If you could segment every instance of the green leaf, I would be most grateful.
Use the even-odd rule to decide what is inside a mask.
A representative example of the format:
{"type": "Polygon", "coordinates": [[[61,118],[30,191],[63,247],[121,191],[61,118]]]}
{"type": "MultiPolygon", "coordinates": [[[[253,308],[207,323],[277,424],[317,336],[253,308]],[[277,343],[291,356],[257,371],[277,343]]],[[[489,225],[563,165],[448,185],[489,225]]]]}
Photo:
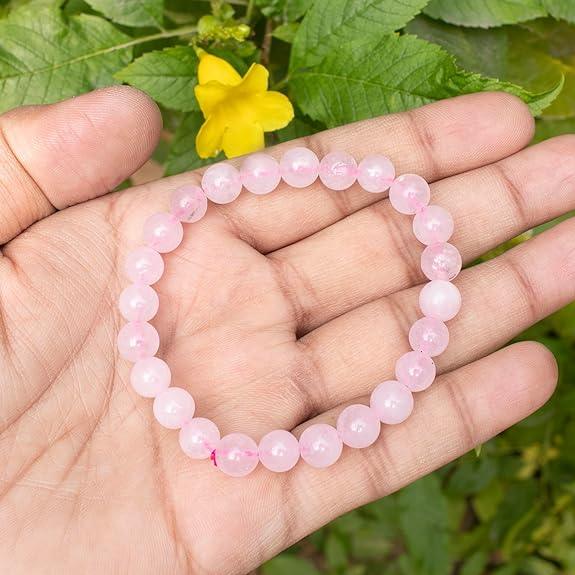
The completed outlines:
{"type": "Polygon", "coordinates": [[[284,553],[271,560],[262,566],[261,570],[263,575],[319,575],[319,571],[308,561],[302,558],[290,554],[284,553]]]}
{"type": "Polygon", "coordinates": [[[166,107],[182,111],[198,110],[198,106],[194,94],[194,87],[197,83],[197,69],[198,59],[193,48],[189,46],[175,46],[159,51],[149,52],[137,59],[115,75],[117,79],[136,87],[146,92],[154,99],[166,107]]]}
{"type": "Polygon", "coordinates": [[[281,40],[287,43],[293,43],[296,34],[299,27],[299,23],[293,22],[291,23],[287,23],[279,26],[273,30],[272,36],[281,40]]]}
{"type": "Polygon", "coordinates": [[[497,473],[497,463],[495,459],[487,456],[478,457],[474,454],[459,461],[454,473],[449,479],[448,485],[450,494],[461,496],[465,496],[477,493],[484,489],[495,477],[497,473]]]}
{"type": "Polygon", "coordinates": [[[303,16],[311,7],[315,0],[286,0],[283,13],[284,13],[284,17],[287,22],[293,22],[297,20],[303,16]]]}
{"type": "Polygon", "coordinates": [[[460,575],[483,575],[489,561],[489,557],[488,553],[484,550],[480,550],[467,557],[462,566],[460,571],[460,575]]]}
{"type": "Polygon", "coordinates": [[[333,532],[330,532],[327,537],[324,547],[325,558],[328,566],[334,570],[340,570],[346,567],[348,562],[347,551],[345,544],[341,536],[333,532]]]}
{"type": "Polygon", "coordinates": [[[161,28],[163,21],[163,12],[164,4],[163,0],[85,0],[93,9],[101,13],[108,18],[120,24],[132,27],[154,27],[161,28]]]}
{"type": "Polygon", "coordinates": [[[575,2],[572,0],[543,0],[543,3],[549,14],[555,18],[564,20],[575,23],[575,2]]]}

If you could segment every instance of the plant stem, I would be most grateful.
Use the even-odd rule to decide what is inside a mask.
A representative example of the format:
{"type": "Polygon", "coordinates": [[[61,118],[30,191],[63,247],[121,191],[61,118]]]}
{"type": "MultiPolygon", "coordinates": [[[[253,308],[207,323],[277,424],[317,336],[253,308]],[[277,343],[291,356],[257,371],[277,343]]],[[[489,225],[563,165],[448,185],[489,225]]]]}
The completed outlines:
{"type": "Polygon", "coordinates": [[[248,0],[248,1],[245,18],[247,23],[249,24],[250,23],[252,18],[255,5],[255,0],[248,0]]]}

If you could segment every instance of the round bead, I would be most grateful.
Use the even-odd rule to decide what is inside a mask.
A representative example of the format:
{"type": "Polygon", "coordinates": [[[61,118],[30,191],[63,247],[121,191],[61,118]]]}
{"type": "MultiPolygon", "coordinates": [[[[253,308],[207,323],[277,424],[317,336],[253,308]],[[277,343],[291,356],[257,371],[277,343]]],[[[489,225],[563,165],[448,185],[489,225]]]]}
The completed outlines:
{"type": "Polygon", "coordinates": [[[359,163],[358,170],[357,180],[360,185],[365,191],[373,193],[380,193],[386,191],[394,181],[395,175],[395,169],[392,163],[387,157],[380,155],[370,155],[365,158],[359,163]]]}
{"type": "Polygon", "coordinates": [[[398,424],[406,420],[412,412],[414,403],[413,396],[410,390],[404,384],[394,380],[388,380],[378,385],[371,394],[370,403],[371,408],[376,414],[380,421],[386,424],[398,424]]]}
{"type": "Polygon", "coordinates": [[[410,351],[401,356],[397,361],[395,367],[395,373],[397,380],[407,386],[413,392],[418,392],[427,389],[434,381],[436,374],[436,367],[431,357],[425,355],[418,351],[410,351]]]}
{"type": "Polygon", "coordinates": [[[320,161],[319,174],[320,179],[325,186],[332,190],[338,191],[347,189],[356,181],[357,175],[357,165],[355,159],[350,155],[344,152],[333,152],[328,154],[320,161]]]}
{"type": "Polygon", "coordinates": [[[179,442],[182,449],[188,456],[194,459],[205,459],[209,458],[212,452],[216,447],[220,439],[220,433],[218,427],[211,420],[200,417],[189,419],[182,427],[179,434],[179,442]]]}
{"type": "Polygon", "coordinates": [[[366,405],[358,404],[346,407],[339,416],[337,422],[337,430],[344,444],[354,448],[364,448],[373,444],[378,438],[380,431],[380,422],[375,412],[366,405]]]}
{"type": "Polygon", "coordinates": [[[125,261],[125,272],[127,276],[132,282],[150,285],[156,283],[162,277],[164,270],[164,262],[162,256],[156,251],[149,247],[140,247],[129,253],[125,261]]]}
{"type": "Polygon", "coordinates": [[[405,174],[397,178],[390,187],[389,198],[392,205],[398,212],[405,214],[411,215],[416,213],[422,209],[429,203],[430,197],[430,188],[427,182],[420,176],[413,174],[405,174]]]}
{"type": "Polygon", "coordinates": [[[202,177],[202,187],[206,195],[212,202],[220,204],[226,204],[231,202],[239,196],[242,186],[240,175],[238,170],[230,164],[226,163],[217,163],[207,168],[202,177]]]}
{"type": "Polygon", "coordinates": [[[299,443],[293,434],[284,430],[274,430],[265,435],[260,441],[258,450],[261,463],[268,469],[275,472],[284,472],[293,468],[298,461],[300,456],[299,443]]]}
{"type": "Polygon", "coordinates": [[[217,445],[215,451],[215,462],[219,469],[226,474],[233,477],[241,477],[249,474],[255,469],[258,463],[258,447],[254,440],[248,436],[240,433],[231,433],[220,440],[217,445]]]}
{"type": "Polygon", "coordinates": [[[414,351],[418,351],[431,357],[437,356],[444,352],[448,345],[449,341],[449,332],[447,326],[440,320],[429,317],[423,317],[415,322],[412,326],[409,332],[409,341],[411,346],[414,351]]]}
{"type": "Polygon", "coordinates": [[[117,344],[120,355],[125,359],[134,363],[141,359],[153,356],[158,352],[160,340],[156,330],[151,324],[143,322],[129,322],[122,327],[118,334],[117,340],[117,344]]]}
{"type": "Polygon", "coordinates": [[[310,466],[317,468],[324,468],[330,466],[338,460],[342,452],[343,444],[336,429],[332,426],[327,424],[314,424],[304,430],[299,440],[301,456],[310,466]]]}
{"type": "Polygon", "coordinates": [[[148,218],[144,224],[144,241],[148,246],[161,253],[167,253],[172,251],[179,246],[183,238],[183,228],[181,223],[170,213],[163,212],[154,214],[148,218]]]}
{"type": "Polygon", "coordinates": [[[452,236],[454,228],[453,218],[449,212],[440,206],[430,205],[425,208],[416,214],[413,221],[413,229],[415,237],[423,244],[428,245],[445,242],[452,236]]]}
{"type": "Polygon", "coordinates": [[[169,367],[162,359],[155,357],[149,357],[140,360],[133,365],[130,376],[130,381],[133,388],[138,394],[144,397],[152,398],[164,391],[170,386],[171,378],[171,372],[169,367]]]}
{"type": "Polygon", "coordinates": [[[247,190],[255,194],[260,195],[266,194],[272,192],[279,184],[281,177],[279,165],[277,161],[270,155],[262,153],[257,153],[249,156],[243,161],[240,172],[243,185],[247,190]]]}
{"type": "Polygon", "coordinates": [[[153,403],[153,412],[156,419],[161,425],[169,429],[180,429],[184,424],[192,419],[195,409],[195,403],[193,398],[186,390],[176,387],[170,387],[156,396],[153,403]]]}
{"type": "Polygon", "coordinates": [[[426,284],[420,292],[419,299],[420,309],[425,316],[438,319],[444,322],[450,320],[456,316],[461,307],[461,296],[457,287],[449,281],[441,280],[433,280],[426,284]]]}
{"type": "Polygon", "coordinates": [[[119,308],[122,315],[127,321],[148,321],[156,315],[159,307],[159,299],[157,294],[151,286],[140,284],[134,284],[125,288],[122,292],[119,299],[119,308]]]}
{"type": "Polygon", "coordinates": [[[431,280],[444,280],[449,281],[454,279],[460,273],[462,266],[462,259],[460,254],[456,247],[448,243],[440,243],[431,245],[425,248],[421,256],[421,268],[426,277],[431,280]]]}
{"type": "Polygon", "coordinates": [[[297,188],[303,188],[309,186],[317,179],[319,172],[319,160],[316,154],[307,148],[303,147],[296,147],[285,152],[280,160],[280,170],[283,180],[292,187],[297,188]]]}
{"type": "Polygon", "coordinates": [[[191,223],[198,221],[203,218],[207,211],[207,198],[203,191],[199,186],[191,185],[186,185],[174,190],[171,196],[170,205],[171,213],[182,222],[191,223]]]}

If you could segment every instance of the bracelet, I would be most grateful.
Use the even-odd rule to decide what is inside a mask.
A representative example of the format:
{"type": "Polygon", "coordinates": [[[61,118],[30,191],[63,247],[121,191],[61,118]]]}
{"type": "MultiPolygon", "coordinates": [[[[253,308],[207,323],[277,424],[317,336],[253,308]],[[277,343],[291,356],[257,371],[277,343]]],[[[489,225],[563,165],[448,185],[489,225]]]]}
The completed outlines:
{"type": "Polygon", "coordinates": [[[331,152],[321,160],[308,148],[296,147],[285,152],[279,161],[264,153],[257,153],[244,159],[240,170],[225,162],[212,165],[203,174],[201,186],[186,185],[172,192],[170,211],[154,214],[146,220],[143,231],[144,245],[131,252],[125,262],[125,273],[133,283],[122,292],[119,301],[120,312],[127,321],[118,334],[117,344],[120,355],[134,364],[130,376],[131,385],[140,396],[154,398],[153,413],[159,423],[168,429],[179,429],[179,442],[184,453],[195,459],[209,459],[227,475],[238,477],[248,475],[260,462],[270,471],[283,472],[295,467],[300,457],[315,468],[328,467],[340,458],[344,444],[353,448],[364,448],[374,443],[379,436],[381,423],[391,425],[403,422],[413,412],[413,394],[429,387],[435,379],[436,368],[432,358],[442,353],[448,345],[449,333],[445,323],[457,314],[461,305],[460,291],[451,282],[461,270],[462,260],[459,251],[448,242],[455,228],[451,214],[441,207],[430,204],[430,186],[421,176],[407,173],[396,178],[393,164],[386,156],[372,155],[365,158],[358,165],[353,157],[343,152],[331,152]],[[273,191],[282,180],[296,189],[310,186],[318,177],[328,189],[345,190],[357,182],[368,193],[382,193],[389,189],[389,201],[399,213],[413,215],[413,231],[417,239],[426,246],[421,255],[421,269],[429,280],[419,294],[419,305],[423,316],[411,326],[408,339],[412,349],[397,360],[395,367],[396,379],[382,382],[372,392],[369,405],[357,404],[346,407],[338,417],[336,427],[323,423],[313,424],[306,428],[298,439],[288,430],[273,430],[258,442],[243,433],[232,433],[221,438],[217,425],[207,418],[195,417],[195,401],[187,390],[171,386],[170,366],[156,356],[160,342],[158,332],[149,322],[157,313],[159,305],[158,295],[151,286],[161,278],[164,270],[163,254],[176,250],[183,238],[183,223],[197,222],[206,214],[209,199],[216,204],[226,204],[236,199],[244,186],[251,193],[262,195],[273,191]]]}

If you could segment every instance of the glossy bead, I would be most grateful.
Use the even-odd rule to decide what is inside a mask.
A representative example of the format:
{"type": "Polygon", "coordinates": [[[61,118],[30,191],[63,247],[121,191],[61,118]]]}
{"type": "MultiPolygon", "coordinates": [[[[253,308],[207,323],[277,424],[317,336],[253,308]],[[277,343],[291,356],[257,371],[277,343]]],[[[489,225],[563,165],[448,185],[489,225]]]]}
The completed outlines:
{"type": "Polygon", "coordinates": [[[182,426],[179,435],[179,443],[185,454],[194,459],[205,459],[209,458],[212,452],[216,447],[220,439],[220,433],[218,428],[215,423],[208,419],[200,417],[196,417],[189,420],[182,426]]]}
{"type": "Polygon", "coordinates": [[[258,447],[254,440],[245,434],[237,433],[232,433],[222,438],[218,443],[215,450],[215,462],[218,468],[227,475],[234,477],[241,477],[249,474],[255,469],[258,463],[258,447]]]}
{"type": "Polygon", "coordinates": [[[356,181],[357,175],[357,165],[355,159],[350,155],[344,152],[333,152],[328,154],[320,161],[319,174],[320,179],[325,186],[332,190],[338,191],[347,189],[356,181]]]}
{"type": "Polygon", "coordinates": [[[460,273],[462,266],[462,258],[456,247],[448,243],[441,243],[431,245],[425,248],[421,256],[421,268],[426,277],[432,280],[444,280],[449,281],[454,279],[460,273]]]}
{"type": "Polygon", "coordinates": [[[278,185],[281,179],[279,164],[272,156],[262,153],[257,153],[249,156],[243,161],[240,172],[243,185],[247,190],[255,194],[260,195],[266,194],[272,192],[278,185]]]}
{"type": "Polygon", "coordinates": [[[319,172],[319,160],[316,154],[310,149],[303,147],[295,147],[285,152],[280,160],[280,170],[283,180],[290,186],[296,188],[303,188],[309,186],[317,179],[319,172]]]}
{"type": "Polygon", "coordinates": [[[303,431],[299,441],[301,457],[311,466],[317,468],[324,468],[330,466],[338,460],[342,452],[343,444],[336,429],[332,426],[327,424],[314,424],[303,431]]]}
{"type": "Polygon", "coordinates": [[[156,315],[159,307],[159,299],[157,294],[154,289],[147,285],[139,284],[132,284],[124,289],[121,294],[119,300],[119,308],[122,315],[127,321],[148,321],[156,315]]]}
{"type": "Polygon", "coordinates": [[[203,218],[207,211],[207,198],[203,191],[199,186],[193,185],[186,185],[177,189],[172,193],[170,203],[171,213],[182,222],[193,223],[203,218]]]}
{"type": "Polygon", "coordinates": [[[195,409],[195,403],[193,398],[186,390],[176,387],[170,387],[157,395],[154,400],[153,405],[153,412],[156,419],[160,424],[169,429],[180,429],[184,424],[192,419],[195,409]]]}
{"type": "Polygon", "coordinates": [[[265,435],[260,441],[258,449],[260,462],[268,469],[275,472],[284,472],[293,468],[298,461],[300,456],[299,443],[293,434],[284,430],[274,430],[265,435]]]}
{"type": "Polygon", "coordinates": [[[170,386],[171,380],[171,372],[169,367],[164,361],[157,357],[149,357],[140,360],[133,365],[130,376],[130,381],[133,388],[138,394],[144,397],[152,398],[164,391],[170,386]]]}
{"type": "Polygon", "coordinates": [[[339,416],[337,422],[337,430],[344,444],[354,448],[364,448],[373,444],[378,438],[380,431],[380,422],[375,412],[366,405],[357,404],[346,407],[339,416]]]}
{"type": "Polygon", "coordinates": [[[405,214],[411,215],[416,213],[422,209],[429,203],[430,197],[430,188],[427,182],[420,176],[413,174],[405,174],[397,178],[390,187],[389,198],[392,205],[398,212],[405,214]]]}
{"type": "Polygon", "coordinates": [[[148,323],[142,322],[129,322],[122,327],[118,334],[117,340],[117,344],[120,355],[125,359],[134,363],[141,359],[155,355],[159,348],[159,336],[155,328],[148,323]]]}
{"type": "Polygon", "coordinates": [[[449,332],[447,326],[440,320],[428,317],[423,317],[415,322],[412,326],[409,332],[409,341],[413,350],[421,352],[431,357],[437,356],[444,352],[448,345],[449,341],[449,332]]]}
{"type": "Polygon", "coordinates": [[[457,287],[450,282],[443,280],[433,280],[426,284],[420,291],[419,300],[420,309],[425,316],[438,319],[444,322],[448,321],[455,317],[461,308],[461,296],[457,287]]]}
{"type": "Polygon", "coordinates": [[[161,253],[167,253],[176,249],[180,244],[183,238],[183,228],[181,222],[170,213],[162,212],[154,214],[148,218],[144,224],[144,241],[148,246],[161,253]]]}
{"type": "Polygon", "coordinates": [[[446,242],[452,236],[454,228],[453,218],[449,212],[440,206],[434,205],[429,205],[416,214],[413,221],[413,232],[417,239],[423,244],[428,245],[446,242]]]}
{"type": "Polygon", "coordinates": [[[402,383],[394,380],[388,380],[378,385],[371,394],[370,403],[371,408],[375,413],[381,422],[388,424],[398,424],[406,420],[412,412],[414,403],[413,396],[409,388],[402,383]]]}
{"type": "Polygon", "coordinates": [[[397,361],[395,367],[395,373],[397,380],[407,386],[413,392],[418,392],[427,389],[434,381],[436,374],[436,366],[432,359],[419,351],[411,351],[402,355],[397,361]]]}
{"type": "Polygon", "coordinates": [[[368,192],[375,193],[380,193],[386,191],[394,181],[395,175],[395,169],[392,163],[387,157],[380,155],[371,155],[366,157],[359,163],[357,175],[357,180],[360,186],[368,192]]]}
{"type": "Polygon", "coordinates": [[[140,247],[129,253],[125,261],[125,272],[127,276],[132,282],[150,285],[156,283],[162,277],[164,270],[164,262],[162,256],[156,251],[149,247],[140,247]]]}
{"type": "Polygon", "coordinates": [[[207,197],[215,203],[222,204],[230,203],[238,197],[241,191],[242,185],[239,171],[232,165],[224,162],[211,165],[205,171],[202,178],[202,187],[207,197]]]}

